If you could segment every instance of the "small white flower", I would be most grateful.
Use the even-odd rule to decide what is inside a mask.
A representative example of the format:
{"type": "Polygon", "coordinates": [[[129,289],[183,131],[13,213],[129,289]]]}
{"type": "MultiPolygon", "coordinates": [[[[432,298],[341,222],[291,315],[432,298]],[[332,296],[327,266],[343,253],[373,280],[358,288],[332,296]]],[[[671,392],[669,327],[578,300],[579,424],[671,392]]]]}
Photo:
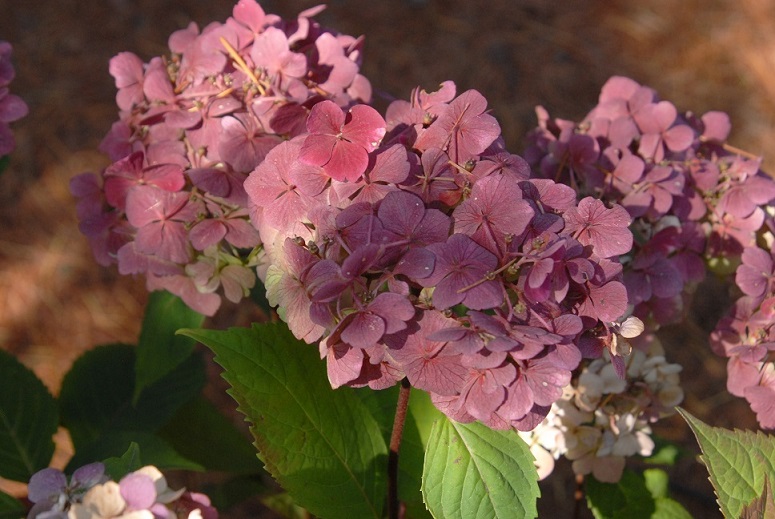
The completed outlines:
{"type": "Polygon", "coordinates": [[[112,518],[120,515],[124,510],[126,504],[120,493],[120,488],[117,482],[109,481],[103,484],[98,484],[93,487],[84,495],[82,503],[73,505],[68,514],[68,519],[95,519],[112,518]]]}

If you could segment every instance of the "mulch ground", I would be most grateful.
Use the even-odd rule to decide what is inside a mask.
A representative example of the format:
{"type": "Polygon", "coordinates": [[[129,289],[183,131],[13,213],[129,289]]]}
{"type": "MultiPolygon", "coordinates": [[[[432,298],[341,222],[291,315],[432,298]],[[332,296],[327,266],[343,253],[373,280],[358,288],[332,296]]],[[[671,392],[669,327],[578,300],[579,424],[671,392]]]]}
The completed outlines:
{"type": "MultiPolygon", "coordinates": [[[[484,93],[501,124],[510,150],[520,153],[524,134],[535,124],[534,105],[543,104],[552,115],[570,119],[582,117],[595,102],[600,87],[610,75],[627,75],[654,88],[684,111],[724,110],[732,116],[734,145],[765,157],[765,169],[775,169],[775,154],[767,155],[775,127],[775,5],[767,0],[688,0],[679,3],[669,0],[607,0],[558,2],[499,0],[384,0],[377,2],[334,0],[318,19],[342,32],[367,37],[364,72],[371,80],[382,108],[391,97],[406,97],[415,85],[431,89],[443,80],[453,79],[461,92],[472,87],[484,93]]],[[[28,101],[31,115],[14,125],[18,143],[10,168],[0,177],[0,348],[13,352],[55,391],[73,360],[96,344],[136,341],[146,295],[142,280],[119,276],[115,270],[98,267],[78,229],[67,181],[75,174],[104,167],[107,159],[94,150],[116,117],[115,88],[106,68],[109,57],[129,49],[145,60],[165,52],[168,34],[193,20],[201,25],[230,16],[231,0],[39,0],[32,2],[0,0],[0,38],[13,43],[17,77],[11,90],[28,101]]],[[[663,336],[670,360],[684,364],[685,408],[715,426],[753,428],[756,422],[745,404],[726,394],[724,362],[710,354],[705,337],[728,297],[724,285],[711,281],[700,288],[689,321],[666,330],[663,336]]],[[[695,517],[720,517],[703,469],[690,456],[671,470],[674,497],[687,506],[695,517]]],[[[564,464],[542,489],[541,517],[568,517],[572,511],[572,477],[564,464]]],[[[681,419],[673,418],[657,426],[658,433],[696,452],[694,441],[681,419]]],[[[263,2],[266,11],[290,16],[318,2],[280,0],[263,2]]],[[[213,321],[218,326],[250,322],[252,309],[226,307],[213,321]]],[[[231,513],[235,517],[258,516],[260,509],[252,505],[231,513]]],[[[64,464],[69,456],[65,434],[57,463],[64,464]]]]}

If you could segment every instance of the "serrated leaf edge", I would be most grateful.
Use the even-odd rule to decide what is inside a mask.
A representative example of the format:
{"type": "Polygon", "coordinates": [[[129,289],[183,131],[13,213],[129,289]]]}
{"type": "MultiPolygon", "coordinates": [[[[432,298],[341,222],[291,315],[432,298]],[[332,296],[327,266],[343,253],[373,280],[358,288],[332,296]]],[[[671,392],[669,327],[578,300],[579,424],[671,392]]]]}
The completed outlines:
{"type": "MultiPolygon", "coordinates": [[[[700,447],[702,454],[698,457],[702,461],[709,473],[709,480],[713,487],[717,502],[721,511],[725,518],[733,516],[726,501],[721,498],[716,482],[719,482],[719,476],[712,465],[708,462],[707,457],[702,446],[701,436],[708,442],[713,443],[707,435],[703,434],[697,424],[714,431],[727,434],[748,436],[749,435],[764,438],[770,438],[759,430],[755,432],[742,430],[737,428],[731,430],[713,426],[706,424],[680,407],[676,407],[676,409],[686,421],[693,433],[700,447]]],[[[741,479],[756,496],[760,496],[764,490],[764,481],[761,489],[756,489],[756,482],[749,482],[740,473],[741,479]]],[[[734,466],[737,464],[732,462],[726,457],[726,453],[719,451],[730,466],[734,466]]],[[[759,449],[757,449],[747,457],[746,462],[755,455],[760,455],[759,449]]],[[[746,505],[742,499],[733,497],[730,493],[730,498],[734,498],[742,504],[741,509],[746,505]]]]}

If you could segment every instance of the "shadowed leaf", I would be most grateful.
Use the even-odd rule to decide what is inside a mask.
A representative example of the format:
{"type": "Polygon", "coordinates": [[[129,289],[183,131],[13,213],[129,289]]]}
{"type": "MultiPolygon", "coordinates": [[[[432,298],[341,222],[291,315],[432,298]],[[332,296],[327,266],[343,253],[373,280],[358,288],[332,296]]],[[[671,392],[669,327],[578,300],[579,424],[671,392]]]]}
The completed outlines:
{"type": "Polygon", "coordinates": [[[0,519],[18,519],[25,516],[25,508],[23,503],[11,496],[0,491],[0,519]]]}
{"type": "Polygon", "coordinates": [[[201,326],[204,317],[190,308],[179,298],[165,291],[157,291],[150,294],[138,343],[136,355],[135,385],[132,402],[137,403],[143,390],[166,375],[188,358],[194,350],[195,341],[176,334],[178,329],[201,326]]]}
{"type": "Polygon", "coordinates": [[[15,481],[26,481],[36,472],[48,466],[54,451],[52,436],[57,431],[58,415],[55,401],[41,380],[13,356],[0,349],[0,379],[2,386],[0,393],[0,476],[15,481]]]}
{"type": "Polygon", "coordinates": [[[387,449],[378,424],[367,408],[349,388],[332,390],[327,379],[325,365],[319,358],[316,348],[297,341],[284,324],[261,324],[249,329],[231,329],[227,331],[199,330],[184,330],[180,332],[205,344],[215,352],[217,363],[224,367],[224,377],[232,386],[230,392],[249,421],[259,455],[269,471],[300,506],[321,517],[336,517],[381,518],[386,486],[387,449]]]}

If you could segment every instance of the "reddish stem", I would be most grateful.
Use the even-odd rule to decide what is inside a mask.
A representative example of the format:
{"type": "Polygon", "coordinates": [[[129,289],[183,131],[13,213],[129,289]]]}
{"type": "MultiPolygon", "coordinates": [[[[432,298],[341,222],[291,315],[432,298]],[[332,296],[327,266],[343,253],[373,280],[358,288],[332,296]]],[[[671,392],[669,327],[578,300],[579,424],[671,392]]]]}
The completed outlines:
{"type": "Polygon", "coordinates": [[[575,475],[576,488],[574,494],[574,513],[573,515],[574,519],[581,517],[582,504],[584,499],[584,476],[580,474],[575,475]]]}
{"type": "Polygon", "coordinates": [[[399,452],[409,400],[411,386],[408,379],[404,378],[401,382],[393,427],[391,435],[388,459],[388,519],[398,519],[400,506],[398,495],[398,470],[399,452]]]}

